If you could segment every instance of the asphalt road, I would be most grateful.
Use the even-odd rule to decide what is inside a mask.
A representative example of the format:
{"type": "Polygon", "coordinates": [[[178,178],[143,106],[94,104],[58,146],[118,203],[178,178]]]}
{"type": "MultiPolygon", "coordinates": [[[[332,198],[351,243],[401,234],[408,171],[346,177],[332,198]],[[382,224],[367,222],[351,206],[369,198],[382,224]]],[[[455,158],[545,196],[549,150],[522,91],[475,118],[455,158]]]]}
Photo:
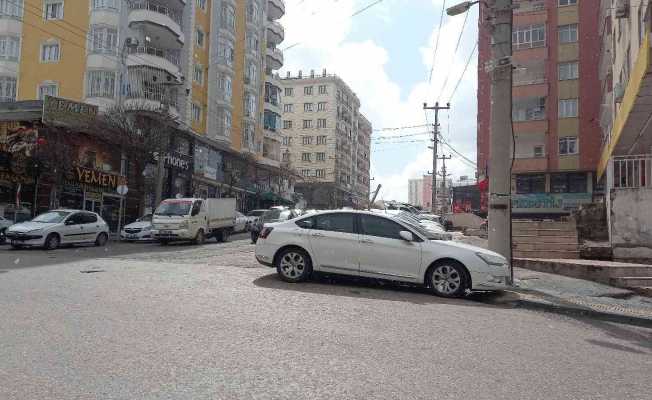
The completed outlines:
{"type": "Polygon", "coordinates": [[[0,399],[467,399],[648,399],[652,390],[652,329],[520,308],[493,301],[502,294],[480,294],[464,300],[439,299],[418,289],[340,278],[320,278],[310,283],[293,285],[278,280],[272,269],[259,266],[252,260],[253,247],[245,240],[222,244],[160,246],[153,244],[111,244],[105,248],[76,248],[45,252],[40,250],[14,251],[0,247],[0,399]]]}

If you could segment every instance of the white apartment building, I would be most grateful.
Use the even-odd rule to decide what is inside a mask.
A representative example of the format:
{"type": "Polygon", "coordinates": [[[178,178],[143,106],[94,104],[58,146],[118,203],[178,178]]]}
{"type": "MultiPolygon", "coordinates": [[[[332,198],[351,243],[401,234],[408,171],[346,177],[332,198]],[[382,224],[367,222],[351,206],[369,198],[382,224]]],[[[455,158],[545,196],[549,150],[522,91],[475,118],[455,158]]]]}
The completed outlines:
{"type": "Polygon", "coordinates": [[[283,163],[303,177],[303,181],[295,184],[295,192],[302,194],[309,207],[320,208],[332,208],[346,206],[361,207],[366,206],[369,194],[369,183],[370,141],[372,129],[371,123],[359,112],[360,102],[357,96],[342,79],[335,75],[328,75],[324,69],[321,75],[315,75],[314,70],[305,76],[301,71],[294,78],[290,73],[281,81],[283,104],[282,120],[283,128],[283,143],[281,149],[283,163]]]}
{"type": "Polygon", "coordinates": [[[423,178],[416,178],[414,179],[408,179],[408,203],[415,206],[423,206],[422,198],[423,199],[423,178]]]}

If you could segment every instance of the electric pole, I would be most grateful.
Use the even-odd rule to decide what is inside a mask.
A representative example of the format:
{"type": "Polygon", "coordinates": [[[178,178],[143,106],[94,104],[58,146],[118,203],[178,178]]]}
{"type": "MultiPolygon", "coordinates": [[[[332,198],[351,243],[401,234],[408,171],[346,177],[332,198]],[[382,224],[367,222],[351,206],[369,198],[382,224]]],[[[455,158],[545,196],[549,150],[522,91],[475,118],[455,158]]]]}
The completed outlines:
{"type": "MultiPolygon", "coordinates": [[[[438,158],[442,160],[442,170],[441,174],[442,178],[442,187],[447,198],[449,197],[448,195],[448,191],[446,185],[446,181],[447,177],[451,174],[446,173],[447,169],[446,168],[446,160],[450,160],[452,157],[451,155],[447,156],[445,155],[441,157],[438,158]]],[[[446,206],[445,208],[443,207],[440,209],[442,214],[448,212],[448,207],[446,206]]]]}
{"type": "MultiPolygon", "coordinates": [[[[490,140],[489,179],[488,236],[490,249],[506,257],[511,267],[511,172],[513,137],[512,126],[512,33],[513,11],[512,0],[495,0],[492,9],[491,29],[492,59],[485,70],[491,74],[491,117],[490,140]]],[[[513,282],[513,269],[510,268],[510,283],[513,282]]]]}
{"type": "Polygon", "coordinates": [[[436,211],[437,191],[437,177],[438,141],[439,127],[438,116],[439,110],[446,110],[450,109],[450,104],[448,103],[444,106],[440,106],[437,101],[434,106],[429,107],[426,102],[423,105],[423,110],[435,110],[435,122],[433,126],[433,146],[431,147],[433,150],[433,159],[432,182],[431,205],[431,210],[435,215],[436,211]]]}

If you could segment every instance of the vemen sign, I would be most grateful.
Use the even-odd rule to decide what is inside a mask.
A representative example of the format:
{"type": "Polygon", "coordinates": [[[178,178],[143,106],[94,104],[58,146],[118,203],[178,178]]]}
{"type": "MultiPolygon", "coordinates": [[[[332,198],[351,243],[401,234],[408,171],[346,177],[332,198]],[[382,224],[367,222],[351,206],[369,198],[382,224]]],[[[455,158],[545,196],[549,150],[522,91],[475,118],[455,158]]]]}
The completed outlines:
{"type": "Polygon", "coordinates": [[[126,177],[107,173],[92,169],[81,167],[76,167],[76,175],[80,183],[85,184],[98,186],[112,189],[116,189],[120,185],[127,185],[126,177]]]}

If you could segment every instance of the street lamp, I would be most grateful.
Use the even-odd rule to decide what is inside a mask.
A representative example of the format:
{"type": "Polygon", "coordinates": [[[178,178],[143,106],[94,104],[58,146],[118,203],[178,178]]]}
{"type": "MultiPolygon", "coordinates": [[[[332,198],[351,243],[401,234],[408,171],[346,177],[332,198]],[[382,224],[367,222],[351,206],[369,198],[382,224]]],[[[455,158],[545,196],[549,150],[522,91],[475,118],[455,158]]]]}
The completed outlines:
{"type": "Polygon", "coordinates": [[[446,11],[447,15],[451,16],[455,16],[466,12],[470,9],[470,7],[480,2],[478,1],[465,1],[450,7],[446,9],[446,11]]]}

